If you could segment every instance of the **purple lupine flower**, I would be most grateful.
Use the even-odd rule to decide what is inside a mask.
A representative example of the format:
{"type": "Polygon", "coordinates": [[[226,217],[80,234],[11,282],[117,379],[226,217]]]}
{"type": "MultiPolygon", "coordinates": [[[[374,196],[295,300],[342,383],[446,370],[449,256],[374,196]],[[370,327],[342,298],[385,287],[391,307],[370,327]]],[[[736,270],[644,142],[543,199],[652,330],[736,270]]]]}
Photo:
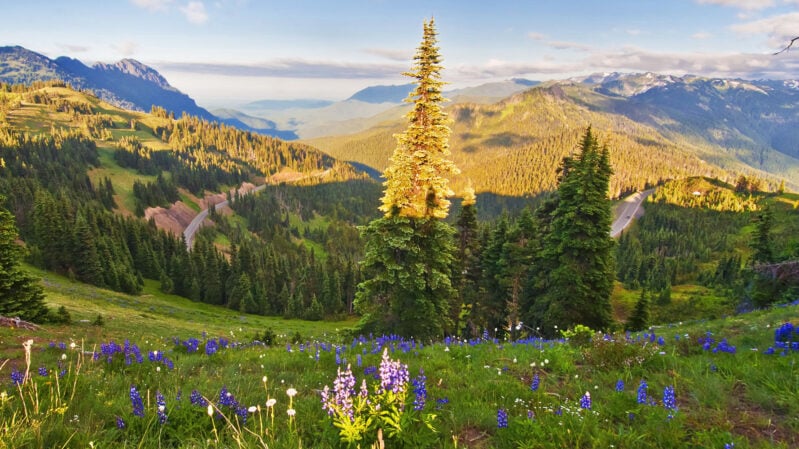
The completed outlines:
{"type": "Polygon", "coordinates": [[[618,392],[623,392],[624,390],[625,385],[623,380],[621,379],[619,379],[616,384],[615,391],[618,392]]]}
{"type": "Polygon", "coordinates": [[[417,377],[412,380],[413,389],[415,396],[413,404],[413,409],[416,411],[420,411],[424,409],[425,404],[427,396],[426,385],[426,377],[423,373],[423,371],[420,367],[420,373],[417,377]]]}
{"type": "Polygon", "coordinates": [[[725,443],[724,448],[725,449],[734,449],[734,443],[725,443]]]}
{"type": "Polygon", "coordinates": [[[218,349],[218,344],[216,340],[217,339],[206,340],[205,352],[207,356],[210,356],[216,353],[218,349]]]}
{"type": "Polygon", "coordinates": [[[532,379],[530,387],[532,391],[537,391],[540,385],[540,378],[538,373],[536,373],[532,379]]]}
{"type": "Polygon", "coordinates": [[[120,416],[116,416],[116,425],[118,429],[123,429],[127,426],[126,425],[124,421],[120,416]]]}
{"type": "Polygon", "coordinates": [[[236,415],[240,418],[241,422],[241,424],[243,427],[246,423],[248,415],[248,411],[247,407],[243,407],[241,406],[236,408],[236,415]]]}
{"type": "Polygon", "coordinates": [[[676,411],[677,409],[675,393],[673,386],[668,386],[664,388],[663,397],[663,404],[664,408],[670,411],[676,411]]]}
{"type": "Polygon", "coordinates": [[[48,375],[48,371],[46,367],[43,366],[38,368],[38,374],[43,377],[47,377],[48,375]]]}
{"type": "Polygon", "coordinates": [[[219,401],[218,401],[220,405],[229,407],[234,408],[238,406],[238,403],[232,393],[228,392],[226,386],[223,386],[220,392],[219,397],[219,401]]]}
{"type": "Polygon", "coordinates": [[[508,426],[508,417],[507,413],[505,409],[499,408],[497,414],[497,427],[500,428],[507,428],[508,426]]]}
{"type": "Polygon", "coordinates": [[[391,391],[397,393],[404,391],[409,380],[408,367],[397,360],[391,360],[388,355],[388,349],[386,348],[383,353],[382,360],[379,368],[379,372],[381,383],[381,391],[391,391]]]}
{"type": "Polygon", "coordinates": [[[165,424],[167,420],[166,409],[166,404],[165,399],[162,393],[161,393],[159,389],[156,393],[156,397],[157,413],[159,420],[160,424],[165,424]]]}
{"type": "Polygon", "coordinates": [[[354,419],[353,404],[353,398],[355,395],[355,390],[356,380],[351,371],[351,367],[348,365],[346,370],[341,371],[340,366],[337,370],[337,376],[334,382],[333,391],[334,395],[324,407],[329,413],[338,410],[341,414],[349,416],[351,420],[354,419]]]}
{"type": "Polygon", "coordinates": [[[133,416],[144,417],[144,407],[141,396],[135,386],[132,385],[130,389],[130,397],[132,405],[133,411],[133,416]]]}
{"type": "Polygon", "coordinates": [[[361,354],[357,354],[356,359],[356,364],[359,369],[362,365],[362,358],[361,354]]]}
{"type": "Polygon", "coordinates": [[[208,404],[207,400],[196,390],[193,390],[190,395],[190,404],[202,407],[206,407],[208,404]]]}
{"type": "Polygon", "coordinates": [[[591,400],[590,393],[586,392],[582,397],[579,402],[579,404],[582,409],[586,409],[590,410],[592,406],[592,402],[591,400]]]}
{"type": "Polygon", "coordinates": [[[637,391],[637,403],[640,404],[646,404],[647,402],[647,388],[648,388],[646,380],[642,379],[637,391]]]}
{"type": "Polygon", "coordinates": [[[13,385],[20,385],[23,383],[24,379],[24,374],[16,369],[15,367],[10,374],[13,385]]]}

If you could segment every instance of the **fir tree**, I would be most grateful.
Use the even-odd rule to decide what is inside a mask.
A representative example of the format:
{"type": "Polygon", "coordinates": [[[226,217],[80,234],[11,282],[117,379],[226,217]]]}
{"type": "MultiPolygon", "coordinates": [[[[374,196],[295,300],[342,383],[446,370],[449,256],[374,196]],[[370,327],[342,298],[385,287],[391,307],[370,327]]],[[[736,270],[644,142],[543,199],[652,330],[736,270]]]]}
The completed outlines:
{"type": "Polygon", "coordinates": [[[634,332],[644,330],[648,326],[650,318],[650,304],[645,287],[641,292],[641,294],[636,304],[633,312],[626,324],[626,330],[634,332]]]}
{"type": "Polygon", "coordinates": [[[536,286],[545,292],[540,298],[536,298],[530,314],[533,322],[541,326],[543,334],[554,335],[555,326],[564,329],[580,323],[594,329],[607,329],[612,322],[610,300],[615,272],[613,257],[614,242],[609,234],[612,219],[608,190],[611,173],[608,148],[600,148],[589,127],[583,137],[578,158],[564,158],[559,186],[557,192],[557,204],[552,212],[548,231],[544,238],[541,258],[542,268],[537,274],[538,280],[536,286]]]}
{"type": "Polygon", "coordinates": [[[768,206],[765,206],[756,217],[755,222],[754,240],[752,246],[754,251],[753,258],[753,262],[758,263],[767,263],[774,262],[772,239],[770,234],[773,223],[773,213],[768,206]]]}
{"type": "Polygon", "coordinates": [[[385,190],[380,209],[385,215],[361,229],[366,242],[363,266],[367,279],[360,284],[356,297],[356,308],[362,314],[361,331],[392,333],[421,338],[441,336],[451,328],[450,303],[454,295],[450,277],[454,251],[454,228],[440,220],[447,216],[450,202],[447,198],[450,194],[447,177],[457,173],[457,169],[449,159],[447,119],[440,106],[444,99],[441,94],[440,63],[434,21],[424,22],[424,35],[415,57],[416,64],[407,75],[416,78],[417,86],[407,100],[414,103],[414,109],[407,115],[408,125],[405,132],[397,136],[397,146],[385,174],[385,190]]]}
{"type": "Polygon", "coordinates": [[[480,331],[475,324],[473,313],[475,304],[478,300],[479,282],[481,276],[480,261],[481,252],[477,219],[476,198],[473,191],[470,187],[465,193],[461,205],[460,215],[456,223],[457,227],[456,243],[458,248],[453,266],[452,283],[456,288],[457,294],[451,311],[455,313],[456,328],[461,336],[470,331],[473,335],[480,331]]]}
{"type": "Polygon", "coordinates": [[[387,218],[398,215],[415,218],[446,218],[450,203],[447,198],[452,195],[448,177],[460,172],[448,158],[450,154],[448,140],[450,132],[447,116],[442,110],[440,103],[444,101],[441,91],[443,83],[440,78],[441,65],[434,20],[424,23],[423,39],[414,58],[416,63],[411,71],[403,74],[416,79],[416,87],[405,101],[414,104],[414,108],[407,114],[408,124],[405,132],[396,136],[397,144],[384,175],[386,179],[384,183],[385,189],[380,208],[387,218]]]}
{"type": "MultiPolygon", "coordinates": [[[[18,236],[13,216],[5,208],[0,208],[0,314],[9,317],[18,317],[25,320],[34,321],[41,321],[46,318],[48,311],[44,303],[44,296],[41,286],[31,277],[20,269],[19,264],[22,254],[22,250],[16,241],[18,236]]],[[[0,198],[0,203],[4,202],[4,198],[0,198]]]]}

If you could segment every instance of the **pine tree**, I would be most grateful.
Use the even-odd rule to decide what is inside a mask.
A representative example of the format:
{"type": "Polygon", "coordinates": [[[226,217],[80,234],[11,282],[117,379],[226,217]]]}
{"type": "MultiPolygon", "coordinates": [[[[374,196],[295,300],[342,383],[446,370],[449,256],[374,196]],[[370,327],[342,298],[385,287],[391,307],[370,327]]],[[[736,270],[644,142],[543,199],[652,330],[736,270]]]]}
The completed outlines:
{"type": "MultiPolygon", "coordinates": [[[[20,269],[19,264],[22,254],[22,250],[16,242],[18,235],[13,216],[5,208],[0,208],[0,314],[9,317],[18,317],[25,320],[34,321],[41,321],[46,318],[48,311],[44,303],[44,296],[41,286],[37,284],[35,280],[20,269]]],[[[0,198],[0,203],[4,202],[4,198],[0,198]]]]}
{"type": "Polygon", "coordinates": [[[758,263],[767,263],[774,262],[772,239],[770,234],[773,223],[773,213],[768,206],[765,206],[756,217],[755,222],[754,240],[752,246],[754,251],[753,258],[753,262],[758,263]]]}
{"type": "Polygon", "coordinates": [[[360,284],[356,297],[356,309],[362,314],[361,331],[392,333],[420,338],[439,337],[451,329],[450,303],[454,295],[450,277],[454,251],[454,228],[440,220],[447,216],[450,203],[447,198],[450,194],[448,177],[459,172],[449,159],[447,119],[439,104],[444,101],[441,94],[440,61],[433,19],[424,23],[423,40],[417,51],[414,68],[406,75],[416,78],[417,86],[407,100],[415,104],[408,116],[408,125],[404,133],[397,135],[397,146],[385,174],[385,190],[380,209],[385,215],[361,229],[365,242],[364,270],[367,279],[360,284]]]}
{"type": "Polygon", "coordinates": [[[641,294],[636,304],[633,312],[625,326],[626,330],[634,332],[644,330],[648,326],[650,317],[650,303],[648,298],[646,289],[645,288],[641,290],[641,294]]]}
{"type": "Polygon", "coordinates": [[[465,193],[461,205],[460,215],[456,223],[457,227],[457,233],[456,237],[457,251],[453,266],[452,283],[457,292],[456,300],[453,304],[452,312],[456,313],[456,328],[461,337],[467,333],[476,334],[479,330],[474,322],[474,308],[478,299],[479,289],[479,282],[481,277],[480,260],[481,253],[480,242],[478,233],[476,199],[473,191],[470,187],[465,193]]]}
{"type": "Polygon", "coordinates": [[[441,92],[443,83],[440,78],[441,65],[434,20],[424,23],[423,39],[414,58],[416,63],[411,71],[403,74],[417,79],[416,86],[406,101],[415,105],[407,115],[408,125],[405,132],[396,136],[397,144],[384,175],[385,190],[380,209],[386,217],[401,216],[416,218],[447,218],[450,202],[447,198],[452,195],[448,177],[460,172],[448,158],[450,154],[448,140],[450,132],[447,116],[439,104],[445,101],[441,92]]]}
{"type": "Polygon", "coordinates": [[[612,171],[609,160],[609,153],[606,147],[600,148],[589,127],[584,134],[578,158],[564,158],[557,194],[557,205],[552,213],[548,232],[544,238],[541,259],[543,267],[538,273],[537,287],[545,291],[532,307],[533,311],[531,319],[541,327],[544,335],[554,335],[555,326],[562,330],[580,323],[594,329],[607,329],[612,322],[610,300],[615,272],[613,256],[614,242],[610,236],[611,213],[608,189],[612,171]]]}

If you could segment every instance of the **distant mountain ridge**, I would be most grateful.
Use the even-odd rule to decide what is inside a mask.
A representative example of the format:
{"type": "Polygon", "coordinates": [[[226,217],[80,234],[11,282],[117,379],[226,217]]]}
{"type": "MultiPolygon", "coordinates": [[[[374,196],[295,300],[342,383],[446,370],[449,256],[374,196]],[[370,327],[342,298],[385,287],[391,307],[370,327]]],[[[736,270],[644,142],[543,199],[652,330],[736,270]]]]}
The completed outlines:
{"type": "Polygon", "coordinates": [[[262,120],[240,113],[217,116],[196,104],[195,100],[174,87],[156,70],[134,59],[123,59],[113,64],[103,63],[95,63],[90,67],[76,59],[64,56],[52,59],[20,46],[0,47],[0,81],[12,84],[29,84],[33,82],[59,79],[68,83],[77,89],[90,90],[101,99],[111,104],[125,109],[148,112],[154,104],[172,112],[178,117],[184,113],[210,121],[218,121],[245,131],[249,131],[289,140],[297,139],[295,131],[278,129],[274,123],[262,120]]]}
{"type": "MultiPolygon", "coordinates": [[[[578,131],[590,125],[605,136],[615,161],[612,195],[645,188],[665,179],[699,175],[732,180],[738,174],[752,175],[764,180],[774,188],[783,180],[791,191],[799,189],[799,80],[766,80],[754,81],[645,73],[605,73],[564,80],[548,81],[509,96],[496,103],[453,102],[445,108],[452,118],[450,144],[454,160],[462,171],[461,180],[454,179],[454,189],[470,181],[475,190],[513,196],[533,194],[553,189],[556,180],[553,176],[561,159],[577,146],[578,131]]],[[[338,158],[367,165],[380,172],[384,169],[396,143],[392,136],[404,128],[401,113],[394,116],[356,134],[332,134],[306,141],[338,158]]]]}
{"type": "Polygon", "coordinates": [[[90,67],[75,59],[63,56],[53,60],[37,53],[19,46],[0,47],[0,81],[8,83],[19,83],[28,84],[32,82],[60,79],[70,84],[77,89],[87,89],[108,103],[127,109],[143,111],[149,111],[154,104],[173,112],[178,116],[185,113],[208,120],[216,119],[210,112],[198,106],[194,100],[169,84],[166,79],[153,69],[133,59],[124,59],[113,64],[97,63],[90,67]]]}
{"type": "MultiPolygon", "coordinates": [[[[382,121],[382,117],[397,110],[401,116],[407,105],[404,101],[414,88],[415,84],[379,85],[367,87],[356,92],[347,99],[335,102],[323,100],[302,99],[298,100],[260,100],[240,106],[247,114],[277,122],[280,127],[293,129],[300,138],[312,138],[334,134],[346,134],[362,131],[382,121]]],[[[484,104],[492,103],[539,84],[537,80],[513,79],[446,91],[443,95],[455,102],[466,102],[484,104]]]]}

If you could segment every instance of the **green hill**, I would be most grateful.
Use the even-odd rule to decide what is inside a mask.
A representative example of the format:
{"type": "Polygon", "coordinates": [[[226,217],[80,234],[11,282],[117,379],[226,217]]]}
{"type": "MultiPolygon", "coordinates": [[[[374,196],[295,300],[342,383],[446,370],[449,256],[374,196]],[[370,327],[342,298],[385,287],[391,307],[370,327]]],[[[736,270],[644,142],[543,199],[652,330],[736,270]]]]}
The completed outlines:
{"type": "MultiPolygon", "coordinates": [[[[6,208],[14,214],[21,239],[27,247],[28,261],[38,267],[105,288],[130,293],[141,293],[146,280],[160,281],[161,289],[200,302],[261,314],[299,316],[312,309],[314,319],[343,311],[357,281],[351,236],[325,247],[328,231],[344,233],[345,219],[331,220],[325,217],[323,229],[314,229],[315,245],[310,235],[302,236],[290,216],[301,215],[302,207],[281,184],[292,180],[299,190],[324,191],[329,185],[362,191],[375,183],[360,181],[365,177],[354,169],[307,145],[287,142],[186,116],[176,119],[164,109],[155,107],[150,114],[120,110],[84,92],[76,92],[58,81],[21,86],[0,85],[0,191],[6,208]],[[221,238],[212,229],[201,234],[190,252],[181,238],[183,228],[207,201],[219,202],[225,191],[247,184],[275,184],[266,193],[272,201],[269,211],[251,210],[243,222],[219,225],[228,234],[221,238]],[[170,209],[148,220],[139,219],[159,207],[170,209]],[[336,280],[324,293],[322,284],[336,280]],[[240,227],[255,226],[253,234],[240,227]],[[164,214],[172,220],[158,221],[164,214]]],[[[339,217],[350,217],[349,211],[338,209],[339,217]]]]}

